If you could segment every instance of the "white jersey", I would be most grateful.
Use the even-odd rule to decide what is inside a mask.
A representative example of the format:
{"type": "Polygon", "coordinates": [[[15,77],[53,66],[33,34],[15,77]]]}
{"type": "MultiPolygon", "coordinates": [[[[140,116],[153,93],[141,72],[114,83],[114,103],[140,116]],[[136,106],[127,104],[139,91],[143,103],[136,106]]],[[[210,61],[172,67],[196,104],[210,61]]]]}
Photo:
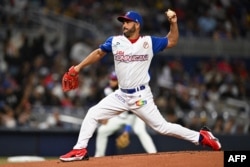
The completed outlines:
{"type": "Polygon", "coordinates": [[[161,51],[165,49],[168,43],[168,39],[165,37],[145,36],[141,36],[134,42],[132,42],[127,38],[123,35],[117,36],[112,36],[107,39],[104,43],[99,46],[104,51],[108,53],[112,53],[114,55],[115,71],[118,79],[119,87],[124,89],[128,89],[135,88],[139,86],[148,84],[150,80],[149,70],[150,64],[154,55],[161,51]]]}
{"type": "Polygon", "coordinates": [[[116,74],[118,79],[119,85],[122,88],[133,88],[142,85],[149,83],[150,77],[148,73],[149,68],[153,55],[152,45],[152,41],[150,36],[143,36],[138,39],[135,43],[131,43],[127,38],[121,35],[122,36],[117,36],[113,37],[112,44],[112,51],[114,56],[115,68],[116,74]],[[136,71],[136,73],[131,73],[131,71],[136,71]]]}

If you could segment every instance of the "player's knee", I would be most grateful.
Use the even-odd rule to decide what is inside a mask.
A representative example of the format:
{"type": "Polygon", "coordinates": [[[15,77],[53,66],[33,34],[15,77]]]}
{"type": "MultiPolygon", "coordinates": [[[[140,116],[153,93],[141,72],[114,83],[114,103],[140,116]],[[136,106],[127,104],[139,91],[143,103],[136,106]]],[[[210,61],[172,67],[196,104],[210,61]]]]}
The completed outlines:
{"type": "Polygon", "coordinates": [[[99,122],[101,119],[100,120],[101,113],[97,111],[99,110],[94,106],[92,107],[88,110],[87,115],[92,118],[99,122]]]}

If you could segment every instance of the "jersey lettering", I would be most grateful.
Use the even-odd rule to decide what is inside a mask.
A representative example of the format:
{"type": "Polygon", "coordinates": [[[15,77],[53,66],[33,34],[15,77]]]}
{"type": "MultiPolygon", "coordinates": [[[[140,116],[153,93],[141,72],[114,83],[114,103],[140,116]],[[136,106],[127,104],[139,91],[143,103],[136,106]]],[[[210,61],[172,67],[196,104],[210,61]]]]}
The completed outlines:
{"type": "Polygon", "coordinates": [[[114,59],[117,61],[123,62],[127,62],[142,61],[147,61],[148,59],[148,55],[135,55],[131,56],[127,55],[114,55],[114,59]]]}

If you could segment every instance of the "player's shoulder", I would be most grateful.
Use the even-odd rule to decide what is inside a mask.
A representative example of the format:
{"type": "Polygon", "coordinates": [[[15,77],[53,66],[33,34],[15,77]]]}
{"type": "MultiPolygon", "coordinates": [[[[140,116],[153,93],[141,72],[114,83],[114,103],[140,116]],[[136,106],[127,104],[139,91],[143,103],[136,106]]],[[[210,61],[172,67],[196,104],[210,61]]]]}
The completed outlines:
{"type": "Polygon", "coordinates": [[[138,43],[144,43],[142,44],[148,43],[148,44],[152,43],[152,39],[150,35],[143,35],[142,37],[141,35],[138,41],[138,43]]]}
{"type": "Polygon", "coordinates": [[[151,36],[149,35],[141,35],[141,38],[151,38],[151,36]]]}
{"type": "Polygon", "coordinates": [[[123,35],[115,35],[117,36],[113,36],[113,38],[112,42],[115,43],[127,43],[128,41],[128,39],[123,35]]]}
{"type": "Polygon", "coordinates": [[[119,34],[121,35],[115,35],[112,37],[124,37],[126,36],[119,34]]]}
{"type": "Polygon", "coordinates": [[[120,39],[122,39],[127,38],[123,35],[114,35],[113,38],[120,39]]]}
{"type": "Polygon", "coordinates": [[[141,35],[140,39],[145,40],[151,40],[152,38],[152,36],[148,35],[141,35]]]}

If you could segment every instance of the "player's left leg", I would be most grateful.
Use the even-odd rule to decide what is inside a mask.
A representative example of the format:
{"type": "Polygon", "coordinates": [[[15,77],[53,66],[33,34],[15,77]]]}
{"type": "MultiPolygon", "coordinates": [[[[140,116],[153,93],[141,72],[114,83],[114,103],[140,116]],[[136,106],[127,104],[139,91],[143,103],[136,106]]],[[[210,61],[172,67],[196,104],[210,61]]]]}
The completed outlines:
{"type": "Polygon", "coordinates": [[[104,120],[109,119],[113,117],[122,113],[123,112],[128,110],[126,105],[122,99],[122,101],[116,97],[115,91],[100,101],[98,104],[90,108],[87,113],[82,123],[77,142],[71,151],[63,155],[58,158],[62,161],[74,161],[79,160],[88,159],[88,155],[87,148],[89,140],[92,136],[96,129],[100,120],[104,120]]]}
{"type": "Polygon", "coordinates": [[[210,147],[215,150],[220,150],[221,146],[218,140],[213,136],[211,132],[207,131],[206,130],[206,134],[203,129],[199,132],[194,130],[189,129],[178,124],[167,122],[163,116],[162,116],[154,102],[152,94],[150,90],[151,89],[148,89],[144,91],[140,91],[140,94],[141,100],[145,101],[144,105],[138,108],[131,110],[153,129],[161,134],[171,136],[189,141],[195,144],[201,144],[206,145],[210,147]]]}

